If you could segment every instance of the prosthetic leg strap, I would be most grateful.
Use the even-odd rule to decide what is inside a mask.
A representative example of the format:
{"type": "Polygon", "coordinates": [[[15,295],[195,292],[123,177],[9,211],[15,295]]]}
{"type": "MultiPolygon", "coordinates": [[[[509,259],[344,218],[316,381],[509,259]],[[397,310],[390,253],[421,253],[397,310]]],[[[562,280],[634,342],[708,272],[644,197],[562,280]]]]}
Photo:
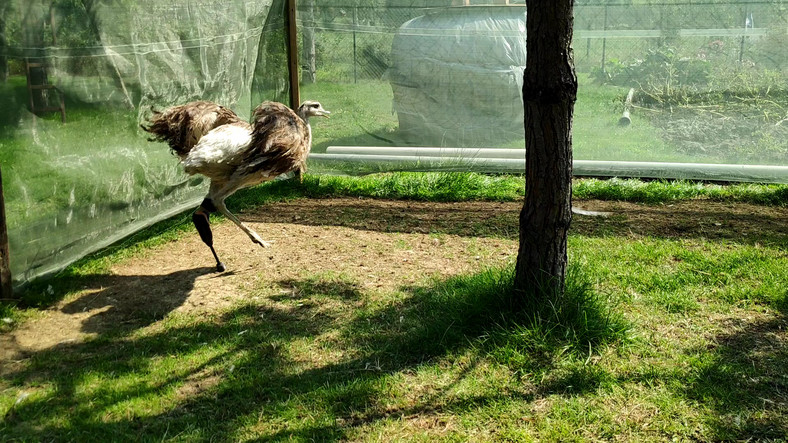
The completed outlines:
{"type": "Polygon", "coordinates": [[[226,268],[220,261],[213,246],[213,238],[209,220],[209,213],[215,212],[218,210],[210,199],[206,198],[202,203],[200,208],[192,214],[192,220],[202,240],[210,249],[217,263],[217,272],[224,272],[226,268]]]}
{"type": "Polygon", "coordinates": [[[209,221],[209,214],[218,211],[211,199],[205,198],[201,204],[200,208],[192,215],[193,222],[202,240],[206,245],[211,246],[213,245],[212,234],[209,221]]]}
{"type": "Polygon", "coordinates": [[[216,210],[218,210],[210,198],[205,198],[201,204],[201,208],[208,212],[209,213],[213,213],[218,211],[216,210]]]}
{"type": "Polygon", "coordinates": [[[212,247],[213,243],[213,239],[208,217],[208,214],[200,212],[196,212],[192,214],[193,225],[194,224],[203,242],[207,245],[212,247]]]}

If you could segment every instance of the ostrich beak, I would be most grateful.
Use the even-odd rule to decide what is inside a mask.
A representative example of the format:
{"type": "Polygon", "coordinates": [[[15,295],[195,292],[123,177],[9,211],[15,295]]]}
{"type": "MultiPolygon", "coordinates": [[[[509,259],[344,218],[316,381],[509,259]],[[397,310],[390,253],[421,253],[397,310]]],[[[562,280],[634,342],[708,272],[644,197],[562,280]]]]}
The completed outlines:
{"type": "Polygon", "coordinates": [[[326,118],[330,118],[329,114],[332,112],[325,110],[321,110],[321,113],[319,115],[326,118]]]}

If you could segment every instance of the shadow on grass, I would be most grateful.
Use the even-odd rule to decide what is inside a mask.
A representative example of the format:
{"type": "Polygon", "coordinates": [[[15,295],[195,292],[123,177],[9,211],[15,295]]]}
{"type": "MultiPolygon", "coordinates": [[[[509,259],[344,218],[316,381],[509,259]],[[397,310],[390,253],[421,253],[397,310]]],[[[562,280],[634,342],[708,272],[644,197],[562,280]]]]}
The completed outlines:
{"type": "Polygon", "coordinates": [[[85,295],[64,305],[61,310],[67,314],[75,314],[88,311],[99,311],[82,323],[82,332],[91,333],[100,333],[141,327],[159,320],[181,305],[188,297],[198,277],[216,272],[214,267],[204,267],[179,271],[164,275],[135,275],[131,276],[103,275],[92,276],[81,283],[77,281],[71,281],[86,290],[85,295]]]}
{"type": "MultiPolygon", "coordinates": [[[[264,186],[244,190],[231,197],[230,206],[246,222],[295,224],[309,226],[339,226],[362,230],[390,233],[422,233],[501,238],[516,240],[520,202],[490,202],[440,203],[348,198],[325,200],[319,198],[335,196],[332,186],[323,188],[319,179],[307,177],[304,185],[292,180],[274,182],[264,186]]],[[[672,239],[697,239],[732,242],[751,245],[788,247],[788,218],[781,217],[780,208],[765,208],[763,213],[748,213],[748,207],[725,213],[717,202],[714,208],[701,202],[690,208],[683,208],[649,205],[630,205],[617,210],[611,218],[574,215],[571,233],[589,237],[648,237],[672,239]]],[[[72,266],[72,271],[92,261],[110,263],[114,254],[122,256],[127,248],[155,244],[162,238],[171,239],[183,232],[194,232],[189,211],[154,225],[72,266]]],[[[46,307],[62,297],[45,293],[48,285],[58,288],[72,288],[73,272],[66,272],[52,279],[43,279],[30,285],[18,305],[46,307]]],[[[105,272],[106,266],[97,272],[105,272]]]]}
{"type": "MultiPolygon", "coordinates": [[[[73,291],[81,291],[79,296],[61,307],[60,311],[76,320],[64,326],[56,321],[52,327],[49,322],[44,322],[32,331],[40,342],[56,344],[59,340],[73,340],[76,330],[67,330],[65,336],[61,330],[79,324],[79,332],[86,334],[97,334],[109,337],[122,337],[139,328],[147,326],[163,319],[171,312],[181,306],[191,292],[198,277],[216,272],[214,267],[204,267],[158,275],[133,275],[129,276],[105,274],[95,274],[88,276],[70,276],[67,285],[59,286],[57,292],[51,285],[47,294],[49,300],[60,299],[67,293],[73,291]],[[45,327],[58,329],[44,329],[45,327]]],[[[5,348],[0,356],[0,363],[6,364],[2,357],[23,358],[30,356],[30,352],[18,344],[15,335],[10,334],[0,342],[5,348]]],[[[218,279],[224,274],[217,274],[218,279]]]]}
{"type": "MultiPolygon", "coordinates": [[[[574,347],[545,327],[531,335],[528,342],[504,339],[512,326],[530,316],[505,312],[511,279],[504,272],[491,271],[472,277],[455,278],[426,287],[403,288],[404,297],[387,306],[358,309],[348,316],[362,295],[357,288],[335,282],[323,283],[312,280],[282,282],[283,287],[299,288],[301,297],[318,299],[329,294],[336,304],[307,303],[296,305],[278,302],[244,305],[212,318],[169,318],[141,334],[121,329],[101,332],[95,340],[58,347],[33,354],[26,364],[4,375],[11,392],[30,391],[30,397],[7,409],[0,431],[7,438],[42,440],[146,440],[176,436],[183,439],[228,441],[253,437],[260,441],[299,440],[346,440],[359,428],[385,421],[455,413],[505,401],[532,401],[533,393],[501,391],[494,394],[445,395],[450,388],[472,374],[479,359],[486,355],[516,354],[532,363],[543,360],[529,356],[539,346],[539,356],[574,347]],[[472,360],[461,369],[448,371],[451,379],[414,400],[397,404],[397,397],[391,397],[392,375],[409,373],[460,353],[470,353],[472,360]]],[[[589,344],[577,344],[587,350],[589,344]]],[[[156,303],[155,296],[146,301],[156,303]]]]}
{"type": "MultiPolygon", "coordinates": [[[[380,232],[433,233],[473,236],[489,236],[516,239],[520,202],[501,203],[497,202],[438,203],[345,198],[327,203],[313,199],[302,199],[277,206],[275,210],[248,211],[241,218],[254,223],[290,223],[311,226],[333,225],[380,232]]],[[[716,241],[729,241],[745,245],[788,246],[788,219],[781,208],[763,208],[762,213],[746,208],[733,208],[729,211],[722,210],[717,202],[700,202],[690,207],[673,207],[662,205],[628,205],[615,209],[613,217],[595,217],[574,215],[570,233],[593,237],[621,236],[626,237],[634,236],[684,240],[693,238],[716,241]]],[[[305,191],[317,197],[321,196],[319,191],[305,191]]],[[[577,206],[586,207],[588,203],[579,202],[577,206]]],[[[283,187],[300,185],[282,183],[283,187]]],[[[253,199],[251,192],[247,199],[253,199]]]]}
{"type": "Polygon", "coordinates": [[[722,441],[781,441],[788,433],[788,336],[788,321],[784,313],[764,319],[749,321],[744,320],[732,322],[730,330],[715,337],[713,347],[707,359],[700,363],[698,373],[688,385],[688,396],[710,407],[717,412],[708,424],[713,429],[716,439],[722,441]]]}

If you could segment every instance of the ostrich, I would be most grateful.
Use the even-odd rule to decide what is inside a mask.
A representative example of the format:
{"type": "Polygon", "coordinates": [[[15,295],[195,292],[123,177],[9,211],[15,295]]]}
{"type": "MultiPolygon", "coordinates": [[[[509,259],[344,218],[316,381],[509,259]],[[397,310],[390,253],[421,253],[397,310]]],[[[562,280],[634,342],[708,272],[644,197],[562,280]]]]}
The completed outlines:
{"type": "Polygon", "coordinates": [[[224,201],[237,190],[271,180],[281,174],[296,170],[303,172],[312,141],[312,135],[308,117],[317,116],[328,117],[329,112],[316,101],[305,101],[295,112],[281,103],[266,101],[259,105],[253,112],[251,125],[242,120],[232,111],[220,105],[204,101],[197,101],[156,112],[142,129],[152,134],[151,141],[165,141],[180,159],[185,172],[191,175],[202,174],[210,179],[209,193],[192,216],[192,220],[202,240],[210,249],[216,261],[218,273],[226,270],[213,247],[213,238],[209,222],[209,214],[218,211],[231,220],[251,238],[252,242],[263,247],[270,247],[270,242],[263,240],[256,232],[249,228],[227,209],[224,201]]]}

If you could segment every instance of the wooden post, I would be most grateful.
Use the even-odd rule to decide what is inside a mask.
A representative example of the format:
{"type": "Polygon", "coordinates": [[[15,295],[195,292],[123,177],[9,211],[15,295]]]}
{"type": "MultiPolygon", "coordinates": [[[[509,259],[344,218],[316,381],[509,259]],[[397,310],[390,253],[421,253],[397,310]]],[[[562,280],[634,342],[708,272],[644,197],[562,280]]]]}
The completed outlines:
{"type": "Polygon", "coordinates": [[[312,84],[316,82],[316,52],[315,31],[314,0],[305,0],[302,4],[302,20],[305,25],[302,31],[302,46],[301,73],[301,81],[306,84],[312,84]]]}
{"type": "Polygon", "coordinates": [[[300,106],[300,99],[299,76],[298,72],[299,64],[297,35],[296,14],[297,0],[287,0],[287,18],[288,40],[288,59],[290,90],[290,107],[295,110],[300,106]]]}
{"type": "Polygon", "coordinates": [[[2,185],[2,176],[0,172],[0,298],[5,299],[13,299],[13,294],[12,277],[10,268],[9,251],[9,242],[7,230],[4,195],[2,185]]]}
{"type": "MultiPolygon", "coordinates": [[[[297,0],[287,0],[287,20],[288,42],[288,60],[290,88],[290,106],[293,110],[297,110],[301,102],[300,95],[298,47],[296,14],[297,4],[297,0]]],[[[303,182],[302,171],[299,169],[294,172],[294,176],[299,182],[303,182]]]]}
{"type": "Polygon", "coordinates": [[[55,20],[54,7],[50,7],[50,27],[52,34],[52,42],[53,46],[57,46],[56,25],[55,20]]]}

